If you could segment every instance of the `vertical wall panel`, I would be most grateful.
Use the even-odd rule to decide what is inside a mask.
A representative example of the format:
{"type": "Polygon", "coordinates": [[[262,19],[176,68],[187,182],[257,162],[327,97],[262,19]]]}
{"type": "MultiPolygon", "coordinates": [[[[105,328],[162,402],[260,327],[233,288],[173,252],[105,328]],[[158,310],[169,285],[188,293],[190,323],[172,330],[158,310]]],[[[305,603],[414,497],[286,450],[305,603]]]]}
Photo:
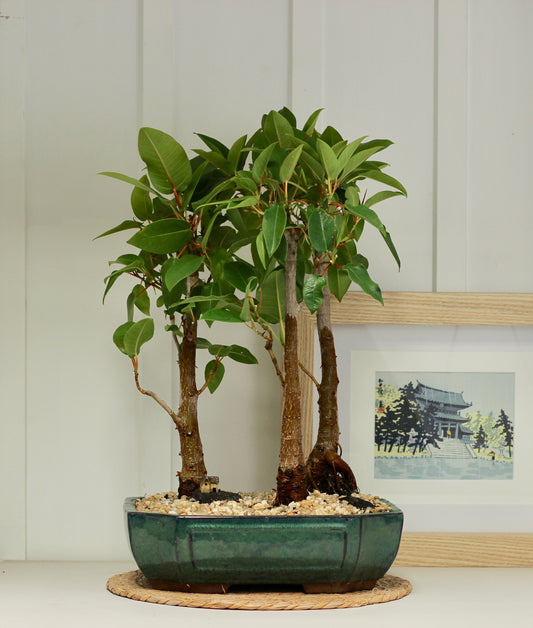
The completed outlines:
{"type": "Polygon", "coordinates": [[[466,279],[468,247],[467,226],[468,172],[468,0],[457,0],[453,2],[439,2],[437,17],[437,64],[436,87],[437,94],[436,107],[436,178],[435,185],[436,235],[434,257],[435,290],[440,291],[463,291],[467,289],[466,279]]]}
{"type": "Polygon", "coordinates": [[[489,0],[485,2],[470,2],[469,36],[470,40],[469,73],[469,171],[468,226],[469,250],[467,288],[476,291],[532,291],[531,270],[533,263],[533,248],[531,244],[533,229],[533,213],[531,209],[531,147],[533,143],[532,107],[533,99],[533,74],[531,70],[533,59],[533,4],[527,0],[508,2],[489,0]]]}
{"type": "Polygon", "coordinates": [[[110,271],[105,262],[123,252],[111,239],[93,242],[91,238],[121,221],[129,203],[129,187],[96,175],[101,170],[136,171],[137,81],[137,3],[105,0],[64,2],[49,1],[28,3],[28,121],[27,125],[28,251],[28,555],[30,559],[106,558],[126,555],[121,508],[123,496],[137,490],[134,386],[126,360],[111,344],[112,329],[125,320],[125,307],[118,293],[109,295],[109,303],[102,309],[103,277],[110,271]]]}
{"type": "Polygon", "coordinates": [[[25,302],[26,275],[25,260],[25,186],[24,153],[25,134],[24,121],[25,93],[25,9],[23,0],[9,1],[1,0],[0,5],[0,82],[0,134],[2,146],[0,153],[0,214],[1,218],[0,239],[0,320],[0,345],[3,349],[0,364],[0,502],[3,506],[0,518],[0,559],[25,559],[25,500],[26,478],[25,425],[25,302]]]}
{"type": "Polygon", "coordinates": [[[343,135],[354,139],[363,135],[388,138],[396,143],[375,158],[390,163],[391,167],[384,170],[404,183],[409,195],[408,199],[394,198],[377,205],[376,209],[392,235],[402,261],[402,269],[399,275],[395,262],[378,234],[369,228],[361,240],[360,250],[371,259],[370,273],[384,290],[432,290],[433,215],[434,95],[434,4],[425,0],[398,2],[394,0],[377,0],[370,3],[363,0],[334,0],[327,3],[325,101],[324,123],[334,123],[343,135]]]}

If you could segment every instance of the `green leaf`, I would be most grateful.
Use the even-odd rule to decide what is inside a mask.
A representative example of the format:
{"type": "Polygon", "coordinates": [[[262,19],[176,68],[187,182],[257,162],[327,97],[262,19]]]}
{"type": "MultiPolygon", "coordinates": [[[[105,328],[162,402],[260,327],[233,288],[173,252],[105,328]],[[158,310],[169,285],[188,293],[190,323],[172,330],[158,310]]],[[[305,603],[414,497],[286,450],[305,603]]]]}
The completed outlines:
{"type": "Polygon", "coordinates": [[[341,168],[345,166],[346,163],[352,156],[366,136],[362,136],[345,146],[338,156],[339,162],[341,168]]]}
{"type": "Polygon", "coordinates": [[[336,179],[341,169],[340,163],[333,150],[327,143],[320,139],[317,139],[317,147],[319,155],[329,178],[332,181],[336,179]]]}
{"type": "Polygon", "coordinates": [[[259,183],[266,173],[268,164],[273,151],[276,146],[276,143],[272,143],[263,150],[261,152],[254,160],[252,170],[252,175],[255,181],[259,183]]]}
{"type": "Polygon", "coordinates": [[[247,136],[245,135],[236,140],[229,151],[227,159],[228,163],[228,168],[233,174],[237,171],[241,154],[246,143],[247,136]]]}
{"type": "Polygon", "coordinates": [[[372,179],[390,186],[400,191],[402,195],[407,196],[407,192],[404,186],[397,180],[389,175],[384,173],[379,170],[373,170],[368,172],[364,172],[366,177],[372,179]]]}
{"type": "Polygon", "coordinates": [[[320,208],[314,207],[309,211],[308,218],[308,230],[309,238],[314,249],[319,253],[324,253],[332,250],[334,244],[335,234],[335,219],[331,216],[327,214],[320,208]]]}
{"type": "Polygon", "coordinates": [[[168,259],[162,266],[161,273],[164,284],[168,291],[172,290],[183,280],[199,270],[204,262],[204,257],[197,255],[185,254],[180,257],[168,259]]]}
{"type": "Polygon", "coordinates": [[[290,146],[291,140],[294,136],[294,132],[293,128],[286,118],[276,111],[271,111],[265,118],[264,123],[264,127],[265,134],[270,142],[276,142],[280,146],[285,148],[290,146]]]}
{"type": "Polygon", "coordinates": [[[319,116],[323,109],[318,109],[311,114],[303,126],[303,130],[307,135],[311,135],[315,128],[316,123],[319,116]]]}
{"type": "Polygon", "coordinates": [[[264,281],[260,287],[260,296],[259,300],[261,305],[259,311],[261,318],[270,323],[279,323],[284,321],[285,313],[285,277],[283,269],[271,273],[264,281]]]}
{"type": "Polygon", "coordinates": [[[379,230],[388,247],[399,267],[401,264],[399,257],[390,235],[376,213],[365,205],[352,206],[348,204],[345,206],[347,211],[361,218],[379,230]]]}
{"type": "Polygon", "coordinates": [[[231,310],[216,308],[207,311],[203,313],[202,318],[207,321],[216,321],[230,323],[242,323],[240,315],[231,310]]]}
{"type": "Polygon", "coordinates": [[[238,345],[234,344],[230,346],[230,350],[226,356],[237,362],[245,364],[257,364],[258,362],[257,358],[246,348],[238,345]]]}
{"type": "MultiPolygon", "coordinates": [[[[144,221],[152,214],[153,208],[150,193],[147,191],[135,186],[132,191],[130,199],[132,208],[134,214],[139,220],[144,221]]],[[[149,182],[147,175],[143,175],[140,180],[148,186],[149,182]]]]}
{"type": "Polygon", "coordinates": [[[126,220],[121,223],[115,227],[95,237],[94,240],[116,233],[126,230],[137,228],[138,230],[143,224],[132,220],[126,220]]]}
{"type": "Polygon", "coordinates": [[[262,230],[266,251],[270,257],[276,251],[279,246],[285,230],[287,218],[285,209],[282,203],[272,203],[264,212],[262,224],[262,230]]]}
{"type": "Polygon", "coordinates": [[[350,285],[351,281],[348,272],[344,269],[331,265],[328,270],[328,285],[331,293],[336,297],[339,302],[341,302],[350,285]]]}
{"type": "Polygon", "coordinates": [[[128,243],[151,253],[164,254],[175,253],[181,251],[186,244],[191,240],[192,236],[189,223],[187,221],[174,218],[169,218],[150,223],[128,240],[128,243]]]}
{"type": "Polygon", "coordinates": [[[118,327],[115,331],[113,335],[113,341],[119,350],[126,355],[128,355],[124,345],[124,337],[127,331],[131,328],[134,323],[132,322],[126,322],[118,327]]]}
{"type": "Polygon", "coordinates": [[[161,131],[148,127],[144,127],[139,130],[138,147],[140,156],[147,166],[148,174],[152,183],[156,189],[165,194],[173,193],[174,189],[182,192],[186,189],[192,178],[192,170],[188,156],[182,146],[171,136],[161,131]]]}
{"type": "Polygon", "coordinates": [[[266,269],[268,260],[267,261],[267,256],[263,236],[264,235],[260,232],[257,237],[255,241],[255,245],[256,246],[252,245],[252,255],[257,267],[257,261],[262,265],[263,269],[266,269]],[[256,251],[258,260],[256,261],[254,253],[256,251]]]}
{"type": "Polygon", "coordinates": [[[225,368],[223,364],[219,361],[215,360],[211,360],[206,364],[205,371],[205,377],[206,383],[208,380],[208,388],[210,393],[214,393],[220,384],[223,378],[225,372],[225,368]]]}
{"type": "Polygon", "coordinates": [[[315,179],[321,182],[323,179],[325,172],[325,170],[321,163],[314,157],[304,150],[300,157],[300,161],[303,167],[306,172],[311,174],[315,179]]]}
{"type": "Polygon", "coordinates": [[[128,176],[120,173],[107,171],[98,173],[98,174],[112,178],[131,184],[140,189],[154,194],[166,203],[170,202],[156,190],[152,188],[142,181],[128,176]]]}
{"type": "Polygon", "coordinates": [[[312,274],[306,278],[303,288],[303,299],[311,313],[317,312],[322,303],[324,298],[323,289],[327,282],[326,278],[324,276],[312,274]]]}
{"type": "Polygon", "coordinates": [[[150,314],[150,299],[146,288],[143,284],[139,284],[133,287],[131,294],[133,295],[133,303],[141,312],[147,316],[151,315],[150,314]]]}
{"type": "Polygon", "coordinates": [[[217,139],[208,136],[200,133],[196,133],[212,151],[218,152],[226,159],[228,155],[229,149],[217,139]]]}
{"type": "Polygon", "coordinates": [[[250,264],[242,260],[230,262],[225,266],[225,271],[224,275],[226,280],[234,287],[245,293],[250,281],[250,280],[256,278],[256,269],[250,264]]]}
{"type": "Polygon", "coordinates": [[[374,147],[368,149],[359,151],[354,154],[346,163],[342,170],[341,179],[347,177],[351,174],[363,163],[372,155],[382,149],[379,147],[374,147]]]}
{"type": "Polygon", "coordinates": [[[363,291],[378,301],[383,305],[383,298],[379,285],[372,280],[369,275],[368,272],[364,266],[357,264],[348,264],[343,268],[347,271],[351,281],[362,287],[363,291]]]}
{"type": "Polygon", "coordinates": [[[154,333],[154,322],[152,318],[146,318],[132,324],[126,332],[123,339],[125,353],[131,357],[138,356],[141,346],[152,338],[154,333]]]}
{"type": "Polygon", "coordinates": [[[281,165],[280,170],[280,178],[282,182],[286,182],[291,178],[295,168],[297,164],[303,149],[303,145],[301,145],[296,148],[290,152],[281,165]]]}
{"type": "Polygon", "coordinates": [[[341,135],[335,128],[330,125],[328,125],[321,134],[321,138],[331,147],[338,143],[344,141],[341,135]]]}
{"type": "Polygon", "coordinates": [[[395,196],[403,195],[402,192],[389,190],[385,190],[377,193],[372,196],[365,201],[365,206],[369,207],[382,201],[395,196]]]}

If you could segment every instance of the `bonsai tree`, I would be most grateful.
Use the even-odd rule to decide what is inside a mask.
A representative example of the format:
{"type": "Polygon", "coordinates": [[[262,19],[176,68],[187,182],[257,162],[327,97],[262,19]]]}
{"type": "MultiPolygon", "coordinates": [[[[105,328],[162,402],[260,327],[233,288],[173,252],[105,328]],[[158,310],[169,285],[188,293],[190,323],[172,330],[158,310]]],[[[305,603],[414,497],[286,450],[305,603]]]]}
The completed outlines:
{"type": "MultiPolygon", "coordinates": [[[[228,248],[240,246],[237,231],[224,223],[228,219],[215,207],[204,207],[199,211],[195,209],[195,201],[211,192],[226,178],[200,157],[189,159],[182,146],[169,135],[152,128],[140,128],[138,140],[139,153],[146,166],[147,174],[138,179],[112,172],[101,173],[133,185],[131,196],[132,217],[98,237],[131,230],[136,231],[127,241],[136,251],[123,254],[110,264],[120,266],[106,277],[104,298],[118,279],[127,275],[135,280],[127,301],[127,320],[116,329],[113,336],[114,343],[132,362],[135,382],[139,392],[152,398],[171,418],[179,434],[182,462],[179,478],[179,495],[192,495],[199,487],[206,470],[198,421],[198,398],[206,390],[215,391],[224,375],[223,359],[227,357],[242,363],[257,363],[256,359],[247,348],[235,345],[214,344],[198,336],[198,322],[202,317],[210,324],[216,320],[227,320],[219,307],[228,303],[232,286],[223,278],[225,257],[228,248]],[[176,346],[179,366],[179,407],[174,409],[156,393],[141,386],[139,373],[139,353],[142,345],[151,339],[154,333],[154,319],[149,316],[153,302],[163,311],[167,330],[176,346]],[[213,358],[206,365],[204,383],[198,387],[196,373],[196,355],[198,349],[207,349],[213,358]],[[134,309],[146,316],[134,323],[134,309]]],[[[243,165],[246,155],[242,150],[246,138],[240,138],[232,154],[234,172],[243,165]]]]}
{"type": "MultiPolygon", "coordinates": [[[[389,146],[390,140],[364,141],[364,137],[349,143],[331,126],[320,134],[314,129],[320,111],[314,112],[299,130],[293,113],[285,108],[278,112],[272,111],[263,117],[261,127],[250,139],[252,162],[248,169],[238,172],[231,181],[243,213],[260,218],[259,233],[249,233],[254,267],[240,262],[246,281],[245,294],[241,307],[241,317],[264,337],[283,389],[280,456],[277,478],[277,502],[285,504],[303,499],[310,488],[347,494],[357,491],[355,475],[340,455],[337,394],[338,380],[335,348],[330,315],[330,294],[341,300],[352,282],[382,303],[381,289],[368,275],[368,260],[357,252],[357,244],[366,223],[378,229],[399,266],[399,258],[390,236],[372,206],[386,199],[407,192],[397,180],[384,173],[385,163],[370,160],[371,156],[389,146]],[[317,441],[307,461],[303,458],[300,388],[300,367],[298,357],[298,315],[302,300],[312,313],[316,312],[321,356],[322,377],[320,383],[309,373],[318,388],[319,422],[317,441]],[[279,339],[284,348],[283,371],[272,352],[273,323],[280,323],[279,339]],[[361,201],[361,181],[372,179],[389,187],[361,201]]],[[[211,153],[200,151],[205,159],[218,166],[224,160],[219,147],[210,140],[211,153]]]]}

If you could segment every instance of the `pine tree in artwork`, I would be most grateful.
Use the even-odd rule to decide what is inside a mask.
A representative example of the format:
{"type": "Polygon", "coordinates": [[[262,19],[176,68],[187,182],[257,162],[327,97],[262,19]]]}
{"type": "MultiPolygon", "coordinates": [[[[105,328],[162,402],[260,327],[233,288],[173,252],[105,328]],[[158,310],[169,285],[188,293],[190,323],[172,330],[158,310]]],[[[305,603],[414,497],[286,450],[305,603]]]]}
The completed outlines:
{"type": "Polygon", "coordinates": [[[498,419],[494,425],[495,429],[500,429],[502,435],[509,453],[509,457],[513,456],[512,455],[512,449],[514,442],[514,430],[512,422],[506,414],[502,408],[501,410],[498,419]]]}
{"type": "Polygon", "coordinates": [[[475,435],[473,447],[475,449],[479,452],[482,448],[484,449],[488,446],[487,434],[481,424],[475,435]]]}

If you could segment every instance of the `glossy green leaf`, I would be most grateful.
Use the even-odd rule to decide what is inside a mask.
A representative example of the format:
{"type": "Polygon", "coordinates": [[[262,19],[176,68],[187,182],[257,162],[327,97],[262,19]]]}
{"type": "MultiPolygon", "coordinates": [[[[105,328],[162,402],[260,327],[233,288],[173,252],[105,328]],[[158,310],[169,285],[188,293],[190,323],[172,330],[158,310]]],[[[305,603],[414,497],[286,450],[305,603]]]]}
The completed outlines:
{"type": "Polygon", "coordinates": [[[139,130],[138,145],[139,154],[146,164],[149,178],[156,189],[165,194],[171,194],[174,189],[183,192],[188,186],[192,178],[192,170],[188,156],[182,146],[171,136],[159,130],[148,127],[143,127],[139,130]]]}
{"type": "Polygon", "coordinates": [[[178,258],[170,258],[164,263],[161,269],[161,273],[164,284],[168,291],[173,290],[180,282],[200,269],[204,261],[203,256],[189,254],[185,254],[178,258]]]}
{"type": "Polygon", "coordinates": [[[252,168],[252,175],[255,181],[259,183],[266,174],[269,161],[272,155],[273,151],[276,146],[276,143],[272,143],[264,149],[254,160],[252,168]]]}
{"type": "Polygon", "coordinates": [[[263,128],[264,128],[265,134],[270,142],[276,142],[280,146],[286,148],[292,146],[290,141],[294,136],[294,132],[293,128],[286,118],[277,111],[271,111],[265,118],[263,128]]]}
{"type": "Polygon", "coordinates": [[[234,287],[243,292],[246,292],[246,289],[252,279],[256,278],[256,269],[250,264],[242,260],[230,262],[225,266],[225,271],[224,275],[226,280],[234,287]]]}
{"type": "Polygon", "coordinates": [[[131,294],[133,297],[133,304],[146,316],[150,316],[150,299],[146,287],[141,284],[137,284],[132,290],[131,294]]]}
{"type": "Polygon", "coordinates": [[[348,204],[346,206],[346,210],[355,215],[363,219],[374,227],[378,229],[399,267],[401,264],[399,257],[390,235],[376,213],[365,205],[352,206],[348,204]]]}
{"type": "Polygon", "coordinates": [[[304,150],[300,156],[300,161],[305,173],[309,174],[317,180],[322,181],[325,174],[325,170],[321,163],[313,156],[304,150]]]}
{"type": "MultiPolygon", "coordinates": [[[[150,195],[148,191],[135,186],[132,191],[130,199],[132,209],[134,214],[139,220],[144,221],[152,214],[153,207],[150,195]]],[[[147,175],[143,175],[140,180],[148,186],[149,182],[147,175]]]]}
{"type": "Polygon", "coordinates": [[[116,233],[127,230],[134,229],[139,229],[143,224],[132,220],[126,220],[121,223],[115,227],[95,237],[94,240],[116,233]]]}
{"type": "Polygon", "coordinates": [[[145,318],[131,325],[127,330],[123,337],[125,353],[131,357],[138,356],[141,346],[152,338],[154,333],[154,322],[152,318],[145,318]]]}
{"type": "Polygon", "coordinates": [[[389,175],[384,173],[379,170],[373,170],[369,172],[365,172],[366,177],[377,181],[383,183],[400,191],[402,195],[407,196],[407,192],[404,186],[397,180],[389,175]]]}
{"type": "Polygon", "coordinates": [[[341,268],[331,265],[328,270],[328,284],[330,291],[336,298],[340,302],[341,302],[351,283],[351,280],[347,271],[341,268]]]}
{"type": "Polygon", "coordinates": [[[106,171],[98,173],[98,174],[112,178],[131,184],[140,189],[154,194],[160,198],[164,201],[168,203],[168,200],[163,196],[156,190],[152,188],[141,180],[136,179],[120,173],[114,172],[106,171]]]}
{"type": "Polygon", "coordinates": [[[303,299],[309,310],[312,313],[316,312],[322,304],[324,298],[323,289],[327,282],[326,278],[324,276],[312,274],[306,278],[303,288],[303,299]]]}
{"type": "Polygon", "coordinates": [[[374,147],[364,150],[358,151],[347,161],[342,170],[341,179],[349,177],[353,172],[371,156],[375,153],[382,149],[378,147],[374,147]]]}
{"type": "Polygon", "coordinates": [[[220,384],[223,378],[225,372],[225,368],[223,364],[219,361],[215,360],[211,360],[206,364],[205,371],[205,378],[206,382],[208,382],[207,386],[210,392],[210,393],[214,393],[220,384]]]}
{"type": "Polygon", "coordinates": [[[300,145],[289,153],[281,165],[280,170],[280,180],[284,182],[288,181],[292,176],[301,154],[302,153],[303,145],[300,145]]]}
{"type": "Polygon", "coordinates": [[[284,321],[285,313],[285,277],[283,269],[271,273],[264,281],[260,287],[260,293],[259,297],[260,305],[259,313],[264,320],[270,323],[279,323],[284,321]]]}
{"type": "Polygon", "coordinates": [[[403,195],[403,193],[399,191],[385,190],[375,194],[369,198],[365,200],[365,206],[369,207],[382,201],[395,196],[403,195]]]}
{"type": "Polygon", "coordinates": [[[126,355],[128,355],[124,345],[124,337],[126,333],[131,327],[135,323],[128,321],[118,327],[115,331],[113,335],[113,341],[119,350],[126,355]]]}
{"type": "Polygon", "coordinates": [[[255,242],[252,246],[252,254],[254,261],[257,267],[259,261],[263,269],[266,269],[268,261],[262,232],[260,232],[255,240],[255,242]]]}
{"type": "Polygon", "coordinates": [[[316,207],[310,209],[308,216],[308,230],[309,238],[314,249],[319,253],[324,253],[332,250],[334,244],[335,234],[335,219],[331,216],[327,214],[321,209],[316,207]]]}
{"type": "Polygon", "coordinates": [[[266,251],[270,257],[277,249],[283,237],[287,219],[285,208],[282,203],[273,203],[264,211],[262,226],[262,230],[266,251]]]}
{"type": "Polygon", "coordinates": [[[338,143],[343,141],[341,134],[335,128],[330,125],[328,125],[321,134],[321,139],[325,142],[331,147],[338,143]]]}
{"type": "Polygon", "coordinates": [[[207,311],[203,313],[202,318],[207,321],[216,321],[230,323],[243,323],[239,315],[233,311],[224,309],[216,308],[207,311]]]}
{"type": "Polygon", "coordinates": [[[228,168],[232,173],[236,172],[238,168],[241,155],[246,143],[247,138],[246,134],[235,141],[229,151],[227,159],[228,163],[228,168]]]}
{"type": "Polygon", "coordinates": [[[234,344],[230,346],[230,350],[227,356],[231,359],[237,362],[245,364],[257,364],[258,362],[257,358],[246,348],[238,345],[234,344]]]}
{"type": "Polygon", "coordinates": [[[164,254],[176,253],[182,250],[185,245],[191,240],[192,236],[189,223],[187,221],[174,218],[170,218],[151,223],[128,240],[128,243],[151,253],[164,254]]]}
{"type": "Polygon", "coordinates": [[[215,138],[210,137],[200,133],[196,133],[212,151],[218,152],[226,159],[228,155],[229,149],[225,145],[215,138]]]}
{"type": "Polygon", "coordinates": [[[378,301],[383,305],[383,298],[379,285],[372,280],[369,275],[368,272],[364,266],[356,264],[348,264],[343,268],[347,271],[351,281],[362,287],[363,291],[378,301]]]}
{"type": "Polygon", "coordinates": [[[323,109],[318,109],[311,114],[305,123],[303,127],[303,131],[308,135],[309,135],[315,130],[315,126],[319,116],[323,109]]]}
{"type": "Polygon", "coordinates": [[[317,139],[317,147],[320,158],[330,180],[335,181],[341,169],[339,161],[331,147],[327,143],[320,139],[317,139]]]}

